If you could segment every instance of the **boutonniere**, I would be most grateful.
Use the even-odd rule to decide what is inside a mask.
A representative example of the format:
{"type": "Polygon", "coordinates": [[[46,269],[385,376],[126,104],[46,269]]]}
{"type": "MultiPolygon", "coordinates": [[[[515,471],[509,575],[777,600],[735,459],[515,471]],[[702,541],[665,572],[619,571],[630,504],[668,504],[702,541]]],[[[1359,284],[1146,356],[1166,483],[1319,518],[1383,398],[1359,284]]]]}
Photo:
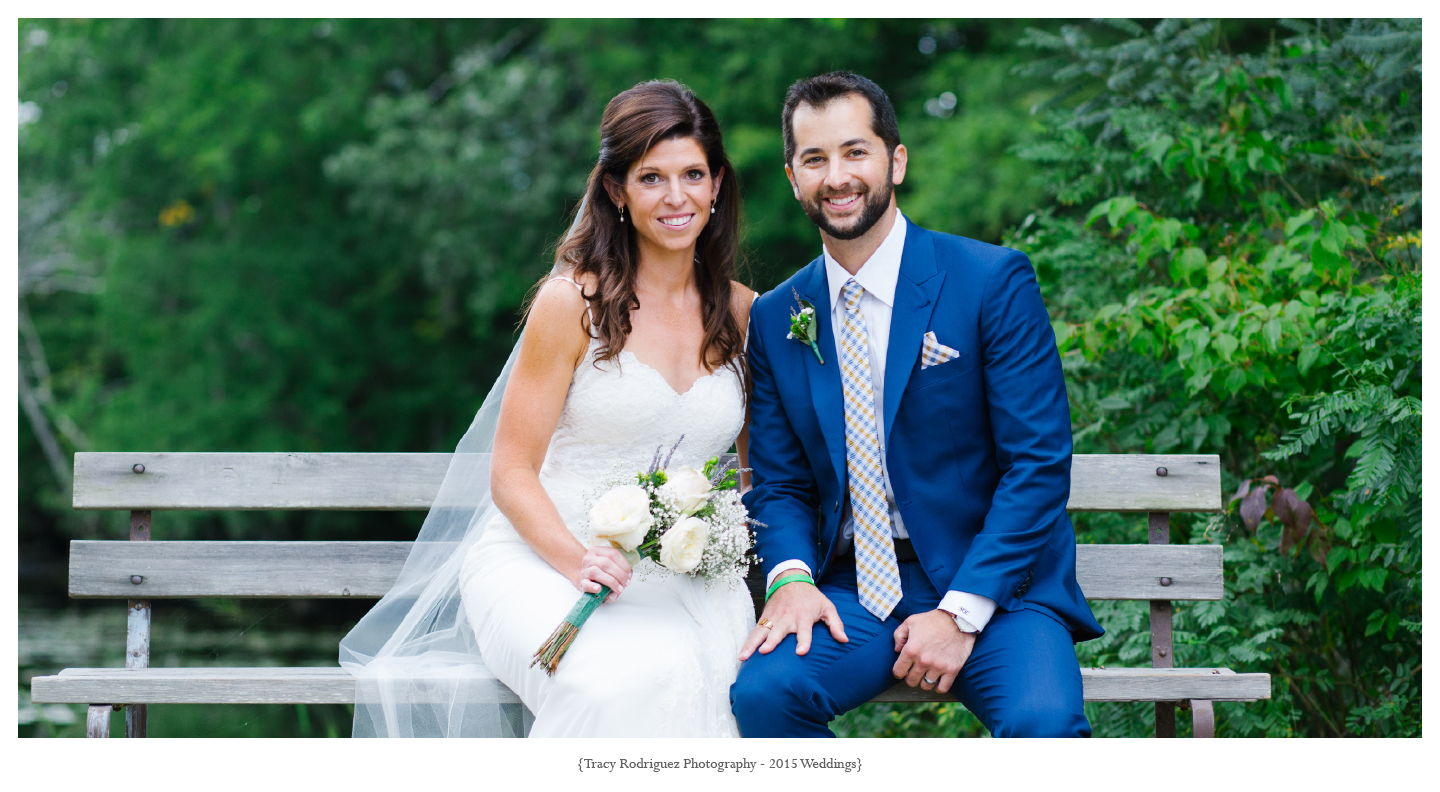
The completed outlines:
{"type": "Polygon", "coordinates": [[[787,335],[787,339],[798,340],[808,344],[821,364],[823,365],[824,361],[819,349],[814,306],[808,301],[800,297],[798,293],[792,287],[792,291],[799,306],[799,310],[791,309],[790,331],[787,335]]]}

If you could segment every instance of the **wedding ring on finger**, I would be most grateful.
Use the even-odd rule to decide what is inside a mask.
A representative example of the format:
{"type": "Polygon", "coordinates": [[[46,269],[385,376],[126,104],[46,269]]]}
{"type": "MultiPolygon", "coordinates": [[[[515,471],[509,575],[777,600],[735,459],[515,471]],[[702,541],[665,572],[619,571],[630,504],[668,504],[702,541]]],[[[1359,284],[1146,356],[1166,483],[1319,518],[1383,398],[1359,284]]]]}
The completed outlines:
{"type": "Polygon", "coordinates": [[[928,677],[924,677],[921,681],[925,684],[934,685],[939,681],[937,680],[933,680],[928,677]]]}
{"type": "Polygon", "coordinates": [[[772,629],[772,623],[770,619],[766,618],[762,618],[757,624],[757,628],[772,629]]]}

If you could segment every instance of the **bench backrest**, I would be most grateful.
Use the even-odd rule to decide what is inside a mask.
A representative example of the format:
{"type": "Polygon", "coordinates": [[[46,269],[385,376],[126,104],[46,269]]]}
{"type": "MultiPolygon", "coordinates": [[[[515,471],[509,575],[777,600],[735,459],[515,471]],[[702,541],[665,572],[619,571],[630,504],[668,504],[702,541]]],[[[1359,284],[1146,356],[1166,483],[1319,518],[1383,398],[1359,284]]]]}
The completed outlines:
{"type": "MultiPolygon", "coordinates": [[[[75,454],[74,509],[91,510],[428,510],[439,488],[453,455],[422,453],[170,453],[89,452],[75,454]]],[[[1074,455],[1069,510],[1080,512],[1200,512],[1221,510],[1221,483],[1218,455],[1074,455]]]]}
{"type": "MultiPolygon", "coordinates": [[[[76,453],[74,508],[144,511],[175,510],[422,510],[430,507],[452,457],[448,454],[245,453],[76,453]]],[[[70,589],[71,597],[143,599],[224,597],[285,598],[380,597],[390,589],[411,549],[410,542],[336,542],[76,541],[71,544],[70,589]]],[[[1071,511],[1157,512],[1218,511],[1221,507],[1219,457],[1208,455],[1076,455],[1072,467],[1071,511]]],[[[1223,597],[1222,558],[1220,546],[1160,545],[1077,545],[1077,579],[1087,598],[1119,600],[1218,600],[1223,597]]]]}

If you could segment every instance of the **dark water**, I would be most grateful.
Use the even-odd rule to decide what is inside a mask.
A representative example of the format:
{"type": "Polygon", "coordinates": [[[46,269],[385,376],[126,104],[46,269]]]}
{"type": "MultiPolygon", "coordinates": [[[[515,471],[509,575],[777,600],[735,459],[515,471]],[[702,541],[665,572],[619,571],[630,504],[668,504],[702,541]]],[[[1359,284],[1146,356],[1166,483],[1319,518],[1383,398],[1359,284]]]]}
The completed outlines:
{"type": "MultiPolygon", "coordinates": [[[[334,666],[339,639],[369,603],[347,603],[338,607],[330,602],[217,600],[203,603],[154,602],[151,665],[157,667],[255,666],[334,666]]],[[[30,679],[71,667],[124,667],[126,608],[123,602],[72,603],[60,608],[20,606],[18,631],[19,735],[23,737],[84,737],[85,705],[30,703],[30,679]]],[[[350,734],[351,708],[337,705],[160,705],[150,707],[148,732],[151,737],[345,737],[350,734]]],[[[111,736],[123,735],[123,715],[112,715],[111,736]]]]}

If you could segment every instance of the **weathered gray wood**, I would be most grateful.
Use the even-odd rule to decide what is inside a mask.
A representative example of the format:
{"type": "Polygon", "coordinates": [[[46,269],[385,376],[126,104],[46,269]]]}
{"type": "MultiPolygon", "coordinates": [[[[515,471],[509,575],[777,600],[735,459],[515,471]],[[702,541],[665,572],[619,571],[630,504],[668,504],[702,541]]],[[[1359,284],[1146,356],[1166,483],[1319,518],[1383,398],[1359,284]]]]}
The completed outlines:
{"type": "Polygon", "coordinates": [[[1201,512],[1222,510],[1221,473],[1218,455],[1092,455],[1076,454],[1072,461],[1071,490],[1067,509],[1078,512],[1201,512]],[[1157,476],[1157,468],[1166,468],[1166,476],[1157,476]]]}
{"type": "MultiPolygon", "coordinates": [[[[1119,669],[1081,668],[1085,702],[1112,702],[1176,701],[1187,699],[1246,701],[1271,698],[1269,674],[1254,673],[1238,674],[1228,669],[1204,668],[1156,669],[1137,668],[1119,669]]],[[[952,696],[910,688],[902,682],[871,700],[878,702],[944,702],[955,701],[952,696]]]]}
{"type": "MultiPolygon", "coordinates": [[[[57,675],[36,677],[32,680],[32,701],[46,703],[84,703],[101,699],[117,703],[276,704],[355,704],[357,683],[349,671],[336,667],[265,668],[153,668],[141,670],[113,669],[66,669],[57,675]]],[[[484,700],[507,704],[521,703],[518,696],[496,680],[484,700]]]]}
{"type": "MultiPolygon", "coordinates": [[[[309,703],[354,703],[356,686],[353,677],[341,668],[154,668],[143,670],[107,669],[68,669],[55,676],[35,677],[32,683],[32,700],[38,703],[84,703],[101,700],[123,703],[223,703],[266,704],[309,703]]],[[[1225,669],[1198,668],[1192,669],[1081,669],[1086,701],[1227,700],[1252,700],[1270,698],[1270,679],[1268,674],[1238,674],[1225,669]]],[[[912,689],[901,683],[873,700],[884,702],[927,701],[954,701],[949,696],[912,689]]],[[[498,702],[517,703],[518,697],[497,682],[493,692],[498,702]]]]}
{"type": "Polygon", "coordinates": [[[1103,545],[1083,544],[1076,547],[1076,563],[1077,581],[1086,597],[1093,600],[1147,600],[1162,597],[1171,600],[1191,601],[1224,599],[1223,548],[1218,545],[1103,545]],[[1163,585],[1163,578],[1169,578],[1170,585],[1163,585]]]}
{"type": "Polygon", "coordinates": [[[86,453],[75,454],[74,509],[220,510],[428,510],[451,461],[451,454],[403,453],[86,453]],[[136,464],[145,466],[143,474],[133,472],[136,464]]]}
{"type": "Polygon", "coordinates": [[[150,654],[151,621],[151,606],[149,600],[132,600],[127,603],[127,627],[126,668],[132,669],[148,667],[150,654]]]}
{"type": "Polygon", "coordinates": [[[389,591],[410,552],[412,542],[132,542],[73,541],[70,549],[70,596],[78,598],[143,596],[150,599],[188,597],[303,597],[326,598],[359,597],[379,598],[389,591]],[[137,574],[142,579],[138,585],[131,581],[137,574]]]}
{"type": "MultiPolygon", "coordinates": [[[[452,459],[450,454],[279,453],[213,453],[91,452],[75,454],[74,509],[214,510],[301,509],[316,510],[428,510],[452,459]],[[144,466],[144,473],[134,473],[136,464],[144,466]]],[[[1070,511],[1217,511],[1221,510],[1220,465],[1216,455],[1076,455],[1073,459],[1070,511]],[[1165,478],[1155,475],[1159,466],[1167,469],[1165,478]]],[[[476,465],[483,465],[483,457],[476,455],[476,465]]]]}
{"type": "MultiPolygon", "coordinates": [[[[381,597],[390,589],[411,549],[411,542],[132,542],[78,540],[71,543],[70,595],[77,598],[286,597],[381,597]],[[131,581],[138,574],[140,585],[131,581]]],[[[1162,596],[1177,600],[1217,600],[1223,597],[1221,546],[1078,545],[1077,550],[1077,580],[1089,599],[1150,599],[1162,596]],[[1162,587],[1160,579],[1169,577],[1171,585],[1162,587]]]]}
{"type": "MultiPolygon", "coordinates": [[[[109,704],[91,704],[87,709],[87,723],[86,734],[87,738],[109,738],[110,717],[113,707],[109,704]]],[[[75,703],[88,703],[86,702],[71,702],[75,703]]]]}

